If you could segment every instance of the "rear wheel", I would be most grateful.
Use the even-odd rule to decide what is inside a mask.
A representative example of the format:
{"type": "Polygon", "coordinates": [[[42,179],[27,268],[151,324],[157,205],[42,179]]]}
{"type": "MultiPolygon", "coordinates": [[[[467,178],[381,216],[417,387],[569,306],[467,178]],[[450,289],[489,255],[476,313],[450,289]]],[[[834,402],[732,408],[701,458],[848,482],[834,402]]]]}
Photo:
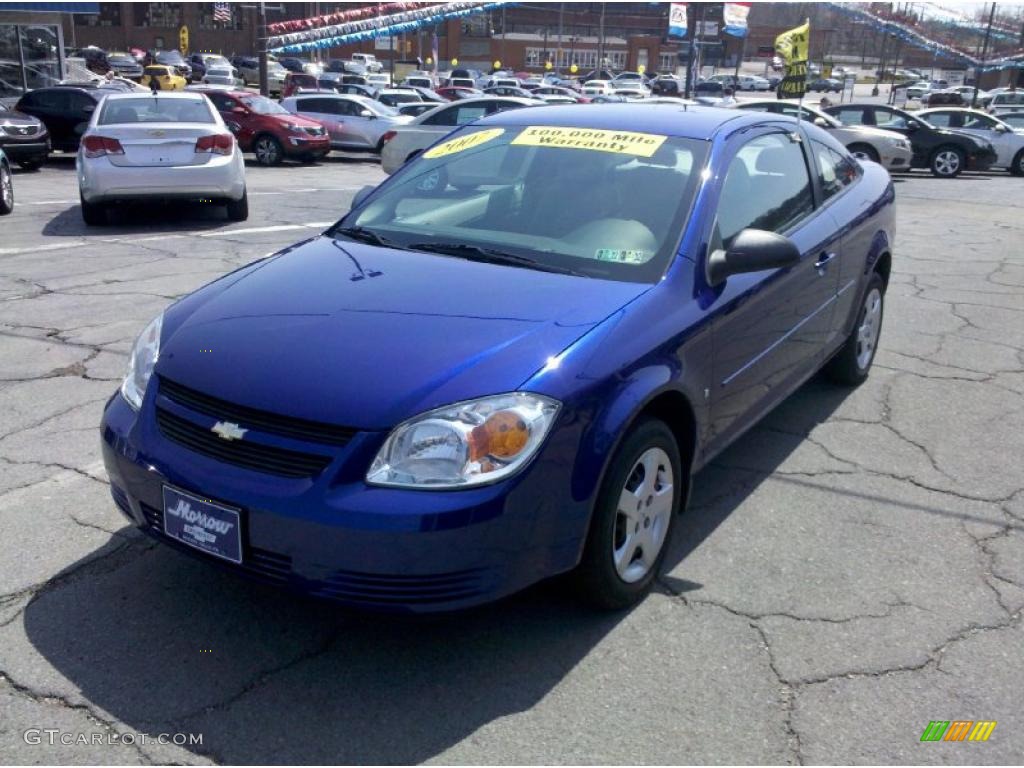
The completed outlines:
{"type": "Polygon", "coordinates": [[[14,193],[12,176],[8,163],[0,163],[0,215],[8,215],[13,211],[14,205],[14,193]]]}
{"type": "Polygon", "coordinates": [[[957,176],[963,171],[966,164],[966,158],[964,152],[958,148],[950,146],[944,146],[936,150],[933,154],[930,161],[930,169],[933,175],[942,178],[953,178],[957,176]]]}
{"type": "Polygon", "coordinates": [[[273,166],[281,163],[284,156],[283,148],[276,138],[267,134],[263,134],[256,139],[253,145],[253,149],[258,163],[265,166],[273,166]]]}
{"type": "Polygon", "coordinates": [[[876,163],[879,162],[879,157],[878,153],[874,148],[867,144],[858,143],[850,145],[848,148],[851,153],[852,154],[859,159],[865,159],[876,163]]]}
{"type": "Polygon", "coordinates": [[[242,197],[238,200],[229,200],[226,207],[228,219],[232,221],[244,221],[248,219],[248,209],[247,192],[244,192],[242,197]]]}
{"type": "Polygon", "coordinates": [[[1024,148],[1017,153],[1012,162],[1010,169],[1011,173],[1016,176],[1024,176],[1024,148]]]}
{"type": "Polygon", "coordinates": [[[885,285],[880,275],[876,271],[870,278],[854,329],[840,350],[825,367],[825,373],[834,381],[840,384],[855,386],[867,379],[876,352],[883,319],[885,285]]]}
{"type": "Polygon", "coordinates": [[[84,198],[80,198],[82,216],[85,223],[90,226],[101,226],[107,224],[107,210],[105,205],[101,203],[90,203],[84,200],[84,198]]]}
{"type": "Polygon", "coordinates": [[[685,485],[682,459],[673,434],[665,423],[656,419],[647,419],[633,427],[615,454],[597,500],[583,556],[575,576],[581,595],[587,602],[606,609],[620,609],[636,603],[647,594],[661,566],[685,485]]]}

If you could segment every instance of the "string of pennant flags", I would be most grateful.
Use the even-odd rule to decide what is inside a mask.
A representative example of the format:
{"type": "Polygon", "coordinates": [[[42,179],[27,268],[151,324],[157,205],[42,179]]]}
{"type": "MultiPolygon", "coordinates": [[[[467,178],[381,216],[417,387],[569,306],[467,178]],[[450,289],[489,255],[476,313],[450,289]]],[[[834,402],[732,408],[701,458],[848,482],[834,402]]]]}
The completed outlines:
{"type": "Polygon", "coordinates": [[[421,6],[392,14],[351,20],[340,23],[305,29],[301,31],[273,36],[268,39],[268,50],[276,52],[297,53],[332,47],[348,43],[364,41],[386,36],[393,36],[411,32],[449,20],[489,11],[515,4],[502,0],[478,1],[460,0],[455,2],[425,4],[421,3],[394,3],[390,6],[421,6]]]}
{"type": "Polygon", "coordinates": [[[965,66],[973,66],[985,71],[1014,68],[1024,68],[1024,49],[1008,55],[984,61],[957,47],[934,40],[906,23],[881,17],[861,7],[852,6],[846,3],[832,2],[831,7],[849,16],[854,17],[862,23],[870,24],[879,32],[892,35],[907,44],[932,53],[939,58],[948,59],[965,66]]]}
{"type": "Polygon", "coordinates": [[[297,32],[332,25],[338,25],[357,20],[391,13],[397,11],[404,11],[426,6],[437,5],[436,0],[425,2],[392,2],[365,6],[345,11],[341,11],[304,19],[283,21],[267,25],[268,32],[274,35],[297,32]]]}

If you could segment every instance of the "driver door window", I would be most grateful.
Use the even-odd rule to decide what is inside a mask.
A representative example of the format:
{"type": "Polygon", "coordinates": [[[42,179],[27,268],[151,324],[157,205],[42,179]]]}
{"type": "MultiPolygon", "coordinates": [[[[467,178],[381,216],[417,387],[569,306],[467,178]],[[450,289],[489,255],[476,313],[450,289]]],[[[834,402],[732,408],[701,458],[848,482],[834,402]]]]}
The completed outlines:
{"type": "Polygon", "coordinates": [[[905,129],[909,128],[909,121],[903,116],[887,108],[875,108],[875,125],[880,128],[887,129],[905,129]]]}
{"type": "Polygon", "coordinates": [[[813,211],[811,183],[801,145],[791,140],[788,134],[774,133],[757,137],[741,148],[730,165],[718,204],[717,238],[721,243],[720,248],[727,249],[737,234],[744,229],[751,228],[781,233],[813,211]]]}

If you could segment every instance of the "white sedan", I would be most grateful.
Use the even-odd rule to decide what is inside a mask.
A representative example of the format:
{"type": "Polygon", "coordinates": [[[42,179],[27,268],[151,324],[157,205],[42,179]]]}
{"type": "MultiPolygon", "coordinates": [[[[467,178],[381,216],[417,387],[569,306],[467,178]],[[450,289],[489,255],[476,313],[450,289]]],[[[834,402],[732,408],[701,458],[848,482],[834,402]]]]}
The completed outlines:
{"type": "Polygon", "coordinates": [[[247,220],[248,208],[243,157],[232,135],[205,95],[186,92],[157,92],[145,96],[133,93],[110,93],[97,107],[82,137],[76,163],[83,219],[90,225],[106,224],[108,207],[115,203],[146,200],[182,200],[213,201],[226,205],[229,220],[247,220]]]}
{"type": "Polygon", "coordinates": [[[406,161],[433,144],[456,128],[500,111],[527,107],[544,106],[542,101],[513,97],[485,97],[460,100],[439,106],[417,117],[408,124],[389,131],[382,136],[383,146],[381,153],[382,167],[386,173],[391,174],[398,170],[406,161]]]}

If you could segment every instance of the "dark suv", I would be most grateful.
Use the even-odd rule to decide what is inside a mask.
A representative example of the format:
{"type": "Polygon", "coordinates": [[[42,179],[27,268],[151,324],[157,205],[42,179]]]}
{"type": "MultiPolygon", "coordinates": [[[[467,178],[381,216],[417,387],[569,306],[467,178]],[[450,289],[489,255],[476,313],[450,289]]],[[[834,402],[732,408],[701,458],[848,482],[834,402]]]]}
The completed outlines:
{"type": "Polygon", "coordinates": [[[0,103],[0,147],[10,160],[18,163],[24,170],[36,170],[45,162],[50,150],[50,142],[48,130],[40,120],[30,115],[14,111],[0,103]]]}
{"type": "Polygon", "coordinates": [[[861,125],[875,127],[899,133],[909,138],[913,153],[910,167],[928,169],[937,177],[954,178],[964,170],[985,171],[996,161],[997,155],[993,146],[988,142],[970,135],[936,127],[922,119],[902,110],[888,106],[868,104],[844,104],[827,108],[823,111],[840,120],[844,125],[861,125]]]}
{"type": "Polygon", "coordinates": [[[85,86],[69,86],[65,85],[41,88],[24,93],[15,106],[15,111],[30,115],[41,121],[47,127],[53,149],[74,152],[78,150],[80,139],[101,98],[111,91],[85,86]]]}

